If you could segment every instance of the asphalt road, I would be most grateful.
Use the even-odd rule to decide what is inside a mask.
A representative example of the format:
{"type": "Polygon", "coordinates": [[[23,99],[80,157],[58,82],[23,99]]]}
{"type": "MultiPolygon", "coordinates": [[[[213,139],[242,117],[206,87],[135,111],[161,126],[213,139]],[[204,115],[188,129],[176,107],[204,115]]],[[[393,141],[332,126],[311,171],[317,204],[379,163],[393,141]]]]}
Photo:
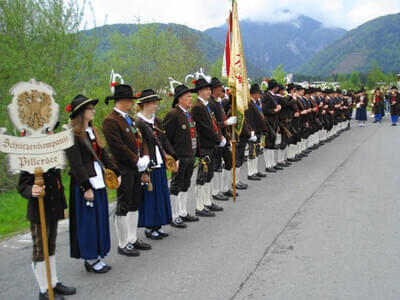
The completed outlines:
{"type": "MultiPolygon", "coordinates": [[[[400,299],[400,214],[398,196],[400,177],[399,173],[400,127],[391,127],[388,120],[381,124],[368,124],[363,129],[355,125],[333,141],[312,152],[310,156],[278,173],[270,175],[261,182],[250,182],[247,192],[241,192],[236,202],[220,202],[225,209],[214,218],[202,219],[185,230],[166,227],[169,237],[161,241],[152,241],[153,251],[143,252],[139,258],[129,258],[117,254],[114,228],[112,227],[112,250],[106,260],[113,268],[108,274],[93,274],[85,272],[82,261],[69,258],[68,234],[65,226],[58,238],[57,260],[59,277],[64,283],[76,286],[79,293],[66,299],[259,299],[400,299]]],[[[29,234],[0,242],[0,299],[37,299],[38,290],[30,267],[31,249],[29,234]]],[[[191,206],[194,210],[194,198],[191,206]]]]}

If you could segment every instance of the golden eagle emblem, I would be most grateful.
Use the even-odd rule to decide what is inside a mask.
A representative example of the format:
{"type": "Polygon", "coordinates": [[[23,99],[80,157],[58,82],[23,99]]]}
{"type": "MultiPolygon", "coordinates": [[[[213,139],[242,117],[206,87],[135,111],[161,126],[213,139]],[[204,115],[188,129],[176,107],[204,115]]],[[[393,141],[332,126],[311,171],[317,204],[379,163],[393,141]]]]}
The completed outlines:
{"type": "Polygon", "coordinates": [[[26,91],[18,95],[17,101],[18,105],[18,109],[19,117],[22,123],[35,130],[43,126],[44,124],[49,122],[51,117],[51,98],[49,94],[35,90],[31,90],[30,92],[26,91]]]}

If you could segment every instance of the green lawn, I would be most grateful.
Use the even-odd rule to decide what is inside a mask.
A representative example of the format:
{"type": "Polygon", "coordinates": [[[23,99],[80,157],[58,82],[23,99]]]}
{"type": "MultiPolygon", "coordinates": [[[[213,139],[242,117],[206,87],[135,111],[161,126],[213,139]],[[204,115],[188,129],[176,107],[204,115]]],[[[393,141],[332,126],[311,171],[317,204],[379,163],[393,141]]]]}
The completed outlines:
{"type": "MultiPolygon", "coordinates": [[[[26,214],[27,200],[20,196],[16,190],[11,192],[0,193],[0,240],[14,235],[18,233],[25,232],[29,231],[29,223],[26,219],[26,214]]],[[[65,189],[65,195],[68,203],[69,197],[69,187],[70,179],[68,175],[64,171],[63,178],[63,182],[65,189]]],[[[108,196],[109,202],[115,201],[116,195],[116,191],[108,191],[108,196]]],[[[68,215],[68,211],[67,209],[66,215],[68,215]]]]}
{"type": "Polygon", "coordinates": [[[27,201],[19,195],[16,191],[1,193],[0,196],[0,240],[10,236],[17,233],[25,231],[29,228],[29,223],[26,219],[26,213],[27,201]]]}

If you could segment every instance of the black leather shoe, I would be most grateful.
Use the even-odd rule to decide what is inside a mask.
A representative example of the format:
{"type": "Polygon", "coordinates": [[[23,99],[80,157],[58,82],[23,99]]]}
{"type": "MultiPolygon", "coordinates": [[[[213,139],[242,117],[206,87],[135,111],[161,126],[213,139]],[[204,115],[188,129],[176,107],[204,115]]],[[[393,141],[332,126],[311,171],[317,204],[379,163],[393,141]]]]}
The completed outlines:
{"type": "MultiPolygon", "coordinates": [[[[224,192],[225,195],[229,197],[233,197],[233,192],[230,188],[228,191],[224,192]]],[[[236,196],[240,196],[239,195],[236,191],[236,196]]]]}
{"type": "Polygon", "coordinates": [[[278,165],[277,165],[273,168],[276,170],[283,170],[283,168],[278,165]]]}
{"type": "Polygon", "coordinates": [[[55,287],[54,290],[57,294],[64,295],[72,295],[76,293],[76,288],[72,287],[69,287],[62,284],[62,282],[58,282],[55,287]]]}
{"type": "Polygon", "coordinates": [[[214,203],[213,203],[209,206],[205,205],[205,207],[209,209],[211,211],[223,211],[223,207],[219,206],[214,203]]]}
{"type": "Polygon", "coordinates": [[[140,250],[151,250],[152,248],[153,247],[149,244],[144,242],[139,239],[137,239],[137,240],[133,245],[135,249],[140,250]]]}
{"type": "Polygon", "coordinates": [[[286,166],[284,165],[286,164],[279,162],[277,164],[278,167],[282,167],[282,168],[286,166]]]}
{"type": "Polygon", "coordinates": [[[257,172],[255,175],[261,178],[264,178],[268,176],[265,174],[265,173],[257,172]]]}
{"type": "Polygon", "coordinates": [[[118,246],[118,254],[124,255],[127,256],[139,256],[140,254],[138,250],[134,248],[133,244],[131,244],[129,243],[128,245],[123,248],[122,248],[118,246]]]}
{"type": "Polygon", "coordinates": [[[169,236],[169,234],[163,231],[157,230],[158,234],[162,236],[164,238],[169,236]]]}
{"type": "Polygon", "coordinates": [[[301,160],[299,158],[295,158],[291,159],[293,158],[288,158],[288,162],[297,162],[301,160]]]}
{"type": "Polygon", "coordinates": [[[153,240],[162,240],[163,238],[163,236],[159,234],[158,233],[156,230],[150,230],[152,231],[145,230],[145,232],[144,232],[146,237],[153,240]]]}
{"type": "Polygon", "coordinates": [[[196,214],[197,216],[206,217],[214,217],[216,216],[214,212],[209,211],[208,209],[198,210],[196,208],[196,214]]]}
{"type": "Polygon", "coordinates": [[[273,168],[265,168],[265,171],[269,173],[273,173],[278,172],[273,168]]]}
{"type": "MultiPolygon", "coordinates": [[[[94,267],[99,261],[99,260],[94,263],[95,264],[90,264],[89,262],[85,261],[84,265],[87,272],[102,273],[107,273],[110,269],[111,271],[111,266],[105,265],[100,269],[95,269],[94,267]]],[[[120,249],[122,248],[117,247],[120,249]]],[[[124,250],[126,248],[125,246],[124,250]]]]}
{"type": "Polygon", "coordinates": [[[174,220],[172,220],[170,225],[177,228],[187,228],[187,223],[186,225],[180,217],[179,217],[174,220]]]}
{"type": "MultiPolygon", "coordinates": [[[[51,299],[49,297],[48,291],[47,291],[44,293],[39,292],[39,300],[47,300],[51,299]]],[[[53,295],[54,293],[54,300],[63,300],[66,298],[62,295],[58,294],[54,292],[53,295]]]]}
{"type": "Polygon", "coordinates": [[[253,175],[249,175],[247,178],[248,180],[259,181],[262,179],[255,174],[253,175]]]}
{"type": "Polygon", "coordinates": [[[186,215],[188,216],[180,216],[181,219],[185,222],[195,222],[199,221],[199,218],[195,216],[188,214],[186,215]]]}
{"type": "Polygon", "coordinates": [[[287,161],[286,161],[283,163],[284,167],[288,167],[291,166],[291,163],[287,161]]]}
{"type": "Polygon", "coordinates": [[[240,188],[238,189],[247,189],[248,188],[248,184],[243,183],[243,182],[240,181],[236,184],[237,190],[239,185],[240,188]]]}
{"type": "Polygon", "coordinates": [[[239,183],[237,184],[236,185],[236,189],[239,190],[246,190],[247,188],[248,187],[240,183],[239,183]]]}
{"type": "Polygon", "coordinates": [[[229,200],[229,197],[228,197],[221,192],[220,191],[217,195],[213,195],[213,199],[221,201],[225,201],[229,200]]]}

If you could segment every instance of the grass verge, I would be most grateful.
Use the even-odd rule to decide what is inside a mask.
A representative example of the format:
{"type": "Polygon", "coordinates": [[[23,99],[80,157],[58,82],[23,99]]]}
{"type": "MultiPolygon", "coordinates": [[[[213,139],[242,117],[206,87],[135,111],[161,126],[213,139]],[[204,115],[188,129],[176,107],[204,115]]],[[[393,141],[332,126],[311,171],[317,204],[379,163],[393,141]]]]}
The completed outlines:
{"type": "MultiPolygon", "coordinates": [[[[0,240],[10,237],[19,233],[27,232],[29,229],[29,222],[26,218],[26,211],[28,200],[19,195],[17,190],[1,193],[0,194],[0,240]]],[[[70,177],[64,171],[62,179],[65,189],[65,194],[68,204],[69,200],[69,193],[70,177]]],[[[109,202],[113,202],[116,198],[116,191],[108,190],[108,196],[109,202]]],[[[66,213],[67,217],[69,212],[67,208],[66,213]]]]}

